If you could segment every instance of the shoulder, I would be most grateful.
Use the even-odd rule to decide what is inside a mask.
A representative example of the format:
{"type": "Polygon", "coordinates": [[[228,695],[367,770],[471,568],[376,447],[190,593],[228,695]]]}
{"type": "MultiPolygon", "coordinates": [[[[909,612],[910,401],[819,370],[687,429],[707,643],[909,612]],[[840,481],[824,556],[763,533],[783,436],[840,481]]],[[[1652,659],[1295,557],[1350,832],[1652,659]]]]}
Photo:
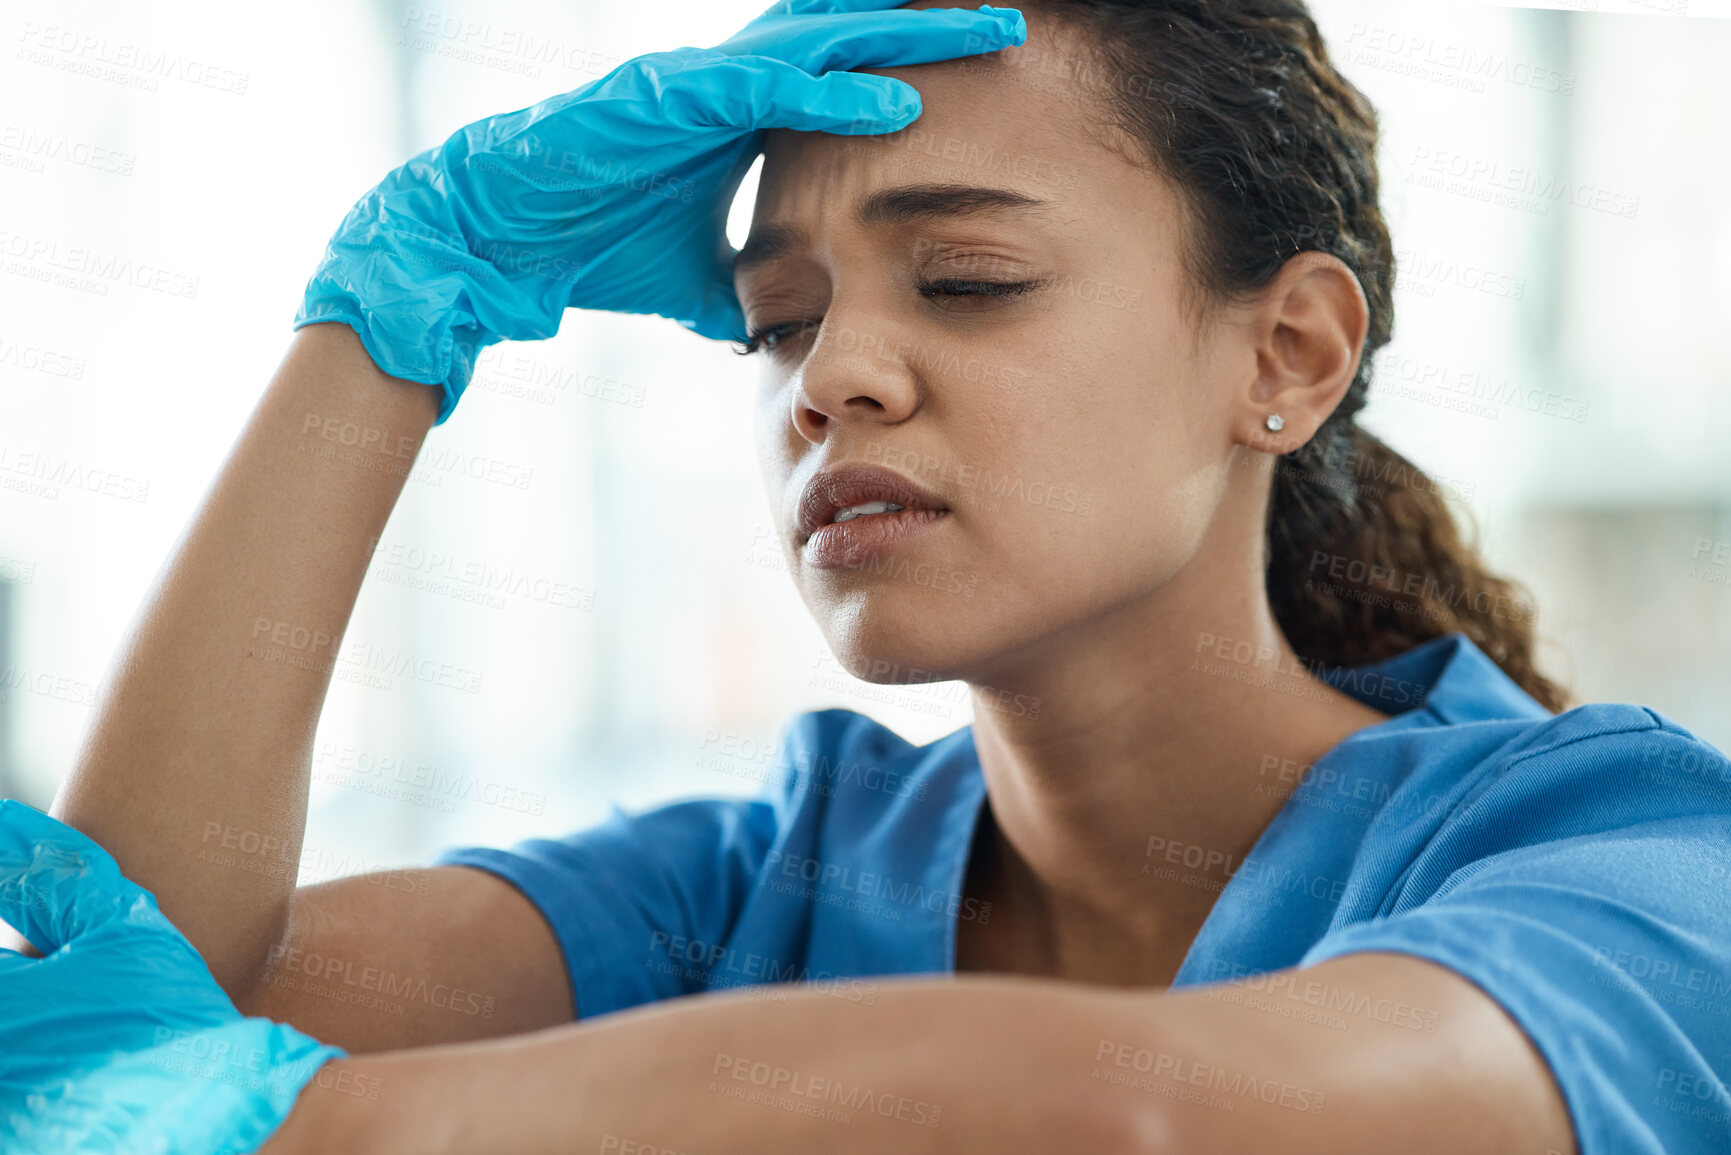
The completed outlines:
{"type": "Polygon", "coordinates": [[[1662,713],[1634,704],[1588,704],[1545,719],[1477,722],[1412,731],[1411,771],[1389,795],[1362,848],[1372,856],[1406,863],[1396,888],[1408,903],[1437,892],[1457,872],[1475,873],[1494,861],[1563,851],[1572,862],[1591,862],[1593,854],[1630,839],[1691,842],[1716,823],[1722,830],[1731,814],[1731,758],[1662,713]]]}
{"type": "Polygon", "coordinates": [[[1455,768],[1467,789],[1461,799],[1463,807],[1520,801],[1527,806],[1545,804],[1566,811],[1592,807],[1610,821],[1648,811],[1731,804],[1731,761],[1722,751],[1656,710],[1632,704],[1596,703],[1577,707],[1549,718],[1507,726],[1502,741],[1480,759],[1455,768]],[[1631,814],[1619,815],[1620,806],[1632,806],[1631,814]]]}
{"type": "Polygon", "coordinates": [[[1712,1120],[1683,1113],[1689,1104],[1673,1085],[1722,1086],[1731,1056],[1724,1018],[1731,1009],[1731,915],[1722,898],[1731,870],[1731,764],[1723,752],[1654,709],[1601,702],[1543,718],[1495,719],[1407,728],[1406,797],[1441,800],[1435,809],[1401,804],[1398,790],[1354,853],[1353,877],[1326,931],[1306,948],[1299,965],[1308,966],[1353,953],[1405,954],[1428,959],[1472,981],[1519,1025],[1546,1061],[1571,1110],[1584,1152],[1711,1150],[1712,1120]]]}
{"type": "MultiPolygon", "coordinates": [[[[1601,800],[1636,794],[1677,800],[1686,795],[1731,801],[1731,759],[1722,751],[1656,710],[1632,704],[1595,703],[1539,718],[1502,718],[1400,727],[1367,730],[1340,762],[1334,776],[1374,776],[1388,783],[1386,801],[1413,805],[1416,795],[1431,800],[1425,809],[1434,812],[1442,802],[1456,817],[1470,807],[1518,797],[1537,798],[1561,790],[1595,787],[1601,800]]],[[[1551,802],[1566,803],[1567,797],[1551,797],[1551,802]]]]}

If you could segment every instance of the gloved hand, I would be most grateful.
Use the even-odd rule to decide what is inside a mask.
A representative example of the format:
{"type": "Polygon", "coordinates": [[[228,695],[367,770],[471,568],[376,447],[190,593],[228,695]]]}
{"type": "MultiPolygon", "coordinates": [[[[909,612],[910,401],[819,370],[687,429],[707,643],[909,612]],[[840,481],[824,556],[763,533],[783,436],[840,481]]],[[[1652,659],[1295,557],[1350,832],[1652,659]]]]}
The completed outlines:
{"type": "Polygon", "coordinates": [[[346,1054],[268,1019],[242,1017],[191,944],[159,911],[152,894],[122,876],[110,854],[79,832],[14,800],[0,801],[0,915],[46,956],[38,960],[0,949],[0,1131],[6,1152],[165,1155],[226,1155],[257,1150],[284,1122],[300,1091],[328,1060],[346,1054]]]}
{"type": "Polygon", "coordinates": [[[307,289],[294,328],[327,320],[349,323],[378,367],[394,376],[444,387],[439,424],[454,410],[481,348],[500,340],[552,337],[566,307],[660,314],[712,339],[744,339],[743,317],[733,287],[725,215],[769,127],[854,135],[898,131],[920,114],[918,91],[899,80],[843,70],[918,64],[997,50],[1026,40],[1025,22],[1013,8],[896,10],[906,0],[784,0],[716,48],[677,48],[633,58],[593,83],[519,111],[475,122],[391,173],[344,217],[307,289]]]}

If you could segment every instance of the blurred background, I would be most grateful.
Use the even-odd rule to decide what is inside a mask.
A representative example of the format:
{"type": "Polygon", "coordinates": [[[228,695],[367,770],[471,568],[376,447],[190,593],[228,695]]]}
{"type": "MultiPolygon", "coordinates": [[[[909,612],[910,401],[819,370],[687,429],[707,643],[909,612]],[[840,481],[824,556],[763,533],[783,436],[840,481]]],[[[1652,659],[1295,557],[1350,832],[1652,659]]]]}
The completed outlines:
{"type": "MultiPolygon", "coordinates": [[[[129,621],[283,352],[304,281],[348,206],[397,164],[468,122],[583,85],[642,52],[719,42],[766,5],[763,0],[474,0],[413,6],[379,0],[308,0],[292,7],[27,1],[7,5],[0,82],[0,793],[46,807],[77,749],[98,686],[129,621]]],[[[1312,0],[1340,67],[1382,111],[1384,200],[1400,257],[1396,339],[1382,357],[1365,423],[1457,493],[1491,561],[1534,591],[1545,667],[1584,700],[1641,702],[1731,749],[1731,133],[1731,0],[1585,0],[1541,6],[1312,0]]],[[[432,434],[373,561],[320,726],[303,882],[426,857],[441,847],[557,833],[678,795],[751,793],[776,774],[777,737],[799,711],[846,705],[924,743],[971,721],[965,686],[881,687],[854,680],[832,657],[786,576],[757,472],[749,423],[752,363],[659,318],[570,313],[556,340],[489,349],[455,419],[432,434]],[[456,687],[378,672],[405,657],[466,670],[456,687]]],[[[748,178],[730,228],[742,240],[755,181],[748,178]]]]}

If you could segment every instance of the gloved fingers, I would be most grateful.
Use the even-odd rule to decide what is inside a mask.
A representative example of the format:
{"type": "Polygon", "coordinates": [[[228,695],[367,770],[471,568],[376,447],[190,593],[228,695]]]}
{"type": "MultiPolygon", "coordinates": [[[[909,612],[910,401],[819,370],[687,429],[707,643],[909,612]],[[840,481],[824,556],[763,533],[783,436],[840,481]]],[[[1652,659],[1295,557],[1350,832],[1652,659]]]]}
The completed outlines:
{"type": "Polygon", "coordinates": [[[122,875],[116,862],[102,847],[82,833],[16,800],[0,800],[0,918],[22,933],[45,956],[77,937],[123,918],[163,921],[149,893],[122,875]]]}
{"type": "Polygon", "coordinates": [[[705,66],[705,83],[679,95],[692,102],[680,118],[687,123],[748,130],[779,128],[851,135],[896,132],[917,118],[922,108],[919,91],[899,79],[841,71],[814,77],[796,66],[768,58],[720,57],[705,66]]]}
{"type": "Polygon", "coordinates": [[[909,0],[784,0],[768,10],[762,15],[791,14],[822,14],[875,11],[899,7],[909,0]]]}
{"type": "Polygon", "coordinates": [[[712,340],[743,341],[746,335],[745,318],[734,288],[730,262],[714,271],[692,318],[681,321],[685,326],[699,335],[712,340]]]}
{"type": "Polygon", "coordinates": [[[914,10],[892,9],[835,14],[799,15],[748,27],[715,50],[730,54],[770,57],[792,63],[813,74],[865,67],[916,65],[997,51],[1026,41],[1026,23],[1018,9],[983,6],[979,9],[951,8],[914,10]]]}

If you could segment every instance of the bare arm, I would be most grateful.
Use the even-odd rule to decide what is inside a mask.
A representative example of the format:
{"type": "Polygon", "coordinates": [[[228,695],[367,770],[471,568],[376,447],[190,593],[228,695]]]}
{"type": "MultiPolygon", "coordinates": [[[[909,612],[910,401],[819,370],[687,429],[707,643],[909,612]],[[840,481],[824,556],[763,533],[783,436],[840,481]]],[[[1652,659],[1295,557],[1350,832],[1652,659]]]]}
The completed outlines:
{"type": "Polygon", "coordinates": [[[115,664],[84,747],[56,800],[52,813],[102,844],[200,950],[215,977],[244,1012],[269,1014],[353,1050],[479,1037],[570,1020],[571,1000],[557,944],[534,908],[509,885],[480,872],[455,868],[341,882],[296,892],[315,731],[339,648],[375,543],[437,413],[438,390],[384,375],[344,324],[316,324],[301,330],[146,600],[115,664]],[[336,972],[312,976],[307,955],[349,967],[343,978],[372,969],[493,997],[493,1013],[486,1018],[409,1005],[401,1015],[339,1002],[314,990],[341,986],[336,972]]]}
{"type": "Polygon", "coordinates": [[[740,993],[677,1000],[518,1038],[337,1061],[310,1087],[263,1155],[342,1149],[367,1153],[487,1151],[492,1155],[657,1148],[703,1153],[990,1153],[1088,1151],[1111,1155],[1202,1155],[1280,1151],[1299,1155],[1371,1155],[1421,1150],[1430,1155],[1570,1155],[1575,1149],[1569,1117],[1545,1064],[1516,1025],[1477,987],[1442,967],[1400,955],[1366,954],[1335,959],[1301,973],[1373,1004],[1385,999],[1435,1012],[1436,1033],[1361,1015],[1341,1029],[1270,1014],[1239,983],[1153,994],[1002,977],[886,981],[871,1007],[803,990],[778,1003],[740,993]]]}

